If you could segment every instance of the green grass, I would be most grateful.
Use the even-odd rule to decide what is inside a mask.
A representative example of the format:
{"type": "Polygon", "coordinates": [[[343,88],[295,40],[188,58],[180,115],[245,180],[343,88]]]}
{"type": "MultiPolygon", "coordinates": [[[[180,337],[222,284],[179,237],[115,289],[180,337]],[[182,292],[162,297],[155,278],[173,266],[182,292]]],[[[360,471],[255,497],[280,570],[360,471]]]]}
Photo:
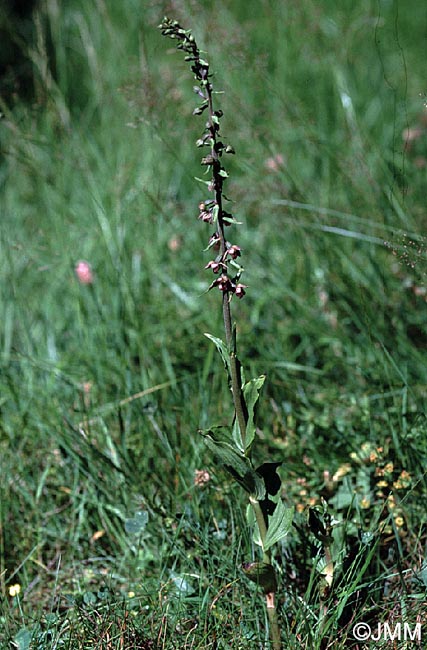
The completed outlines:
{"type": "MultiPolygon", "coordinates": [[[[220,469],[216,470],[196,431],[210,423],[228,422],[233,409],[220,362],[203,332],[222,336],[219,297],[207,289],[205,242],[208,230],[196,220],[201,191],[194,177],[201,175],[194,144],[200,130],[191,113],[195,104],[188,67],[156,28],[166,10],[166,2],[52,2],[36,17],[37,33],[32,49],[35,101],[2,106],[1,214],[0,393],[1,420],[0,647],[31,648],[268,648],[267,618],[261,601],[239,567],[256,553],[245,525],[245,503],[220,469]],[[92,286],[79,285],[72,270],[79,258],[91,261],[96,278],[92,286]],[[203,488],[194,484],[194,471],[208,468],[211,479],[203,488]],[[138,512],[148,512],[148,521],[137,533],[138,523],[138,512]],[[21,586],[20,596],[9,596],[13,584],[21,586]]],[[[274,556],[281,576],[279,607],[286,648],[356,647],[351,631],[355,621],[425,622],[426,572],[426,404],[425,251],[426,113],[423,45],[427,19],[416,2],[259,2],[250,7],[238,0],[228,3],[180,3],[175,17],[193,30],[210,61],[224,114],[222,130],[236,149],[226,193],[234,203],[249,295],[233,307],[239,326],[240,356],[253,372],[268,374],[259,416],[259,460],[282,460],[283,498],[297,507],[296,526],[274,556]],[[324,497],[340,524],[334,531],[335,585],[325,604],[319,602],[316,540],[308,530],[304,508],[324,497]],[[406,145],[401,132],[419,125],[425,134],[406,145]]]]}

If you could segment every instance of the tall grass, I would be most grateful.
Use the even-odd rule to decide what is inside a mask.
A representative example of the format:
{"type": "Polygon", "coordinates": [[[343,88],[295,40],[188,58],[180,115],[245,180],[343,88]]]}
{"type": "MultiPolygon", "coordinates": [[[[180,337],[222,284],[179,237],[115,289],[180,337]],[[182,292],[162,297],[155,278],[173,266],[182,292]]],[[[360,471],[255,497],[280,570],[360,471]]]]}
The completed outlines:
{"type": "MultiPolygon", "coordinates": [[[[186,271],[204,246],[203,234],[187,226],[199,197],[188,116],[187,67],[167,51],[156,30],[167,2],[43,3],[35,19],[36,37],[30,48],[36,91],[32,104],[3,105],[1,183],[1,505],[0,568],[2,600],[0,643],[40,647],[161,647],[259,647],[266,642],[265,622],[255,610],[252,589],[243,590],[236,567],[251,549],[237,495],[230,485],[220,489],[213,476],[203,488],[193,482],[195,469],[209,469],[202,445],[195,441],[194,432],[216,418],[226,418],[231,404],[219,365],[200,334],[220,328],[214,296],[200,297],[207,287],[205,274],[186,271]],[[95,279],[89,286],[78,284],[73,267],[81,259],[91,262],[95,279]],[[206,380],[223,399],[212,406],[206,380]],[[21,594],[11,597],[9,587],[20,584],[21,594]]],[[[330,603],[328,625],[319,617],[315,541],[309,534],[303,513],[276,561],[281,570],[281,614],[291,647],[326,647],[332,638],[344,648],[356,618],[415,621],[425,594],[425,297],[424,190],[425,134],[410,141],[401,137],[407,127],[425,129],[423,42],[425,19],[417,3],[301,3],[257,2],[251,9],[236,0],[229,4],[174,2],[176,18],[190,25],[215,62],[215,87],[223,89],[224,126],[239,154],[232,166],[229,190],[245,223],[239,244],[252,256],[245,278],[251,292],[241,305],[241,338],[255,367],[267,370],[268,384],[259,433],[278,457],[286,447],[286,493],[303,508],[324,497],[342,522],[334,551],[342,566],[330,603]],[[404,470],[411,476],[407,488],[392,487],[404,470]]]]}

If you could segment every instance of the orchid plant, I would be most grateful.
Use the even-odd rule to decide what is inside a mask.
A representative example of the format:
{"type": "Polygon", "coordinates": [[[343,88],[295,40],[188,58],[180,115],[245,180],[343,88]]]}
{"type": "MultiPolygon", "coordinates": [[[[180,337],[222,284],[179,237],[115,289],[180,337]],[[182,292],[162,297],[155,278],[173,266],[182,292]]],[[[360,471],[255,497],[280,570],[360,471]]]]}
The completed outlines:
{"type": "Polygon", "coordinates": [[[182,50],[197,83],[193,88],[200,101],[193,111],[194,116],[207,116],[204,128],[195,145],[204,152],[200,164],[207,170],[208,180],[196,179],[205,185],[209,196],[202,199],[198,206],[198,218],[211,228],[206,250],[212,252],[212,258],[204,267],[215,275],[208,290],[218,290],[221,296],[225,340],[207,333],[207,337],[214,343],[222,358],[232,395],[234,407],[234,415],[230,426],[215,426],[201,432],[208,447],[226,470],[248,495],[249,505],[247,513],[248,525],[252,527],[254,542],[260,547],[262,558],[244,563],[241,568],[248,579],[258,584],[265,595],[273,650],[278,650],[282,647],[276,602],[276,594],[278,587],[277,573],[272,561],[272,547],[289,533],[293,517],[293,508],[286,508],[280,496],[281,480],[277,471],[281,462],[265,462],[256,468],[252,461],[252,452],[256,439],[255,411],[265,379],[265,374],[246,381],[244,369],[237,355],[236,326],[232,319],[231,305],[233,298],[244,299],[247,287],[241,280],[244,268],[240,265],[241,249],[226,233],[239,225],[233,215],[224,208],[224,185],[229,175],[223,163],[224,156],[236,154],[233,147],[225,143],[221,133],[221,119],[224,113],[214,106],[214,92],[209,62],[202,56],[192,32],[184,29],[177,21],[164,18],[160,26],[162,34],[177,41],[177,49],[182,50]]]}

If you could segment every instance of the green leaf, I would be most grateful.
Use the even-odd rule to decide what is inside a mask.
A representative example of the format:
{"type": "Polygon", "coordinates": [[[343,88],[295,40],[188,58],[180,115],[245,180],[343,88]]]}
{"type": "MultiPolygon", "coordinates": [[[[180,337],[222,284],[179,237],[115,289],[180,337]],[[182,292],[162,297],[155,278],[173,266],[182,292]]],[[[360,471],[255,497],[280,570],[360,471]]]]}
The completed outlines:
{"type": "Polygon", "coordinates": [[[86,591],[83,595],[83,603],[86,605],[94,605],[97,601],[97,596],[91,591],[86,591]]]}
{"type": "MultiPolygon", "coordinates": [[[[243,223],[233,218],[230,214],[230,216],[225,216],[223,217],[223,221],[229,224],[240,225],[243,223]]],[[[195,179],[198,180],[200,179],[195,179]]]]}
{"type": "Polygon", "coordinates": [[[148,511],[137,511],[133,518],[127,519],[125,522],[125,529],[127,533],[134,534],[140,534],[145,527],[148,521],[148,511]]]}
{"type": "Polygon", "coordinates": [[[248,418],[246,432],[246,445],[245,452],[249,449],[255,437],[256,427],[254,419],[255,417],[255,407],[258,400],[260,392],[265,380],[265,375],[262,375],[257,378],[252,379],[245,384],[243,388],[243,394],[248,412],[248,418]]]}
{"type": "Polygon", "coordinates": [[[207,181],[198,177],[194,177],[195,180],[201,183],[202,183],[207,186],[210,186],[212,181],[211,180],[207,181]]]}
{"type": "Polygon", "coordinates": [[[222,340],[208,333],[204,333],[205,336],[214,343],[217,349],[220,353],[225,367],[228,375],[229,381],[230,382],[231,375],[230,364],[230,357],[227,346],[222,340]]]}
{"type": "Polygon", "coordinates": [[[237,417],[236,417],[233,424],[232,435],[232,436],[234,443],[240,452],[244,455],[245,450],[242,439],[241,434],[239,423],[237,417]]]}
{"type": "Polygon", "coordinates": [[[15,647],[19,650],[29,650],[31,642],[33,636],[30,630],[25,628],[21,628],[14,638],[14,643],[15,647]]]}
{"type": "Polygon", "coordinates": [[[187,574],[178,574],[172,571],[171,574],[171,580],[174,585],[177,592],[183,595],[187,595],[188,596],[192,594],[195,590],[186,578],[187,574]]]}
{"type": "Polygon", "coordinates": [[[216,224],[218,219],[219,209],[219,207],[217,203],[213,208],[212,211],[212,220],[213,224],[216,224]]]}
{"type": "Polygon", "coordinates": [[[266,537],[263,544],[264,551],[267,551],[268,549],[287,535],[291,527],[294,513],[294,507],[285,508],[282,500],[279,500],[273,513],[270,519],[266,537]]]}
{"type": "Polygon", "coordinates": [[[261,537],[255,515],[254,510],[251,504],[248,504],[246,510],[246,518],[249,529],[253,529],[252,539],[255,544],[261,548],[263,547],[261,537]]]}
{"type": "Polygon", "coordinates": [[[242,569],[248,579],[260,586],[265,593],[275,592],[277,589],[277,584],[275,571],[272,565],[264,562],[252,562],[250,563],[246,563],[242,565],[242,569]]]}
{"type": "Polygon", "coordinates": [[[220,461],[226,470],[249,494],[253,495],[259,500],[264,499],[266,494],[265,484],[263,479],[254,469],[249,459],[236,448],[232,435],[227,427],[214,427],[207,430],[202,430],[199,432],[203,435],[206,444],[220,461]]]}

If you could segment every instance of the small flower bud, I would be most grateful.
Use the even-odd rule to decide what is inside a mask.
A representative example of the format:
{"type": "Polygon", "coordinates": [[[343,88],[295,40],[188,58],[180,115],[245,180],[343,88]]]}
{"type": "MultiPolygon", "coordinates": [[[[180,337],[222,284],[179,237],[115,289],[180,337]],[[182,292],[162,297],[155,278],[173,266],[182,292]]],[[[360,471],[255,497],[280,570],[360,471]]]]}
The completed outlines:
{"type": "Polygon", "coordinates": [[[208,248],[212,248],[215,250],[219,250],[220,248],[220,238],[217,232],[215,232],[210,238],[208,242],[208,248]]]}
{"type": "Polygon", "coordinates": [[[214,157],[210,154],[201,159],[201,165],[205,166],[212,165],[214,162],[214,157]]]}

